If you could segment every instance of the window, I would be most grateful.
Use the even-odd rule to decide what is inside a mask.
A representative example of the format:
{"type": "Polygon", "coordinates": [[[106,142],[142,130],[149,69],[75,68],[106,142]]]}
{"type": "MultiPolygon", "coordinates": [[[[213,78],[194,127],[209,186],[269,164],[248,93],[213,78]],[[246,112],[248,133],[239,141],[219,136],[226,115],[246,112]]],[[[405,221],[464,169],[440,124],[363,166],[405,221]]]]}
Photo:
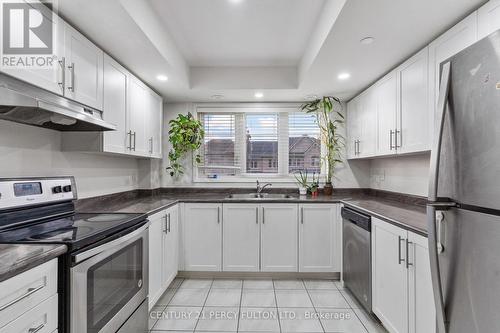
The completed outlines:
{"type": "Polygon", "coordinates": [[[321,149],[320,130],[316,122],[315,116],[297,111],[297,107],[277,108],[279,107],[257,108],[244,106],[240,108],[227,107],[219,109],[208,107],[198,107],[198,114],[205,130],[205,137],[201,152],[202,162],[198,166],[196,176],[199,180],[208,179],[233,179],[254,181],[256,177],[266,175],[270,177],[287,177],[300,170],[306,170],[310,173],[321,173],[321,149]]]}
{"type": "Polygon", "coordinates": [[[278,173],[278,163],[272,163],[273,160],[278,160],[278,114],[246,114],[246,159],[249,166],[246,171],[249,173],[261,173],[274,174],[278,173]],[[267,161],[271,161],[271,163],[264,163],[267,161]]]}
{"type": "Polygon", "coordinates": [[[310,114],[296,112],[288,115],[289,125],[289,143],[288,147],[289,155],[289,163],[288,172],[293,173],[302,170],[306,170],[310,173],[320,173],[320,162],[319,158],[321,151],[320,130],[317,124],[316,117],[310,114]]]}

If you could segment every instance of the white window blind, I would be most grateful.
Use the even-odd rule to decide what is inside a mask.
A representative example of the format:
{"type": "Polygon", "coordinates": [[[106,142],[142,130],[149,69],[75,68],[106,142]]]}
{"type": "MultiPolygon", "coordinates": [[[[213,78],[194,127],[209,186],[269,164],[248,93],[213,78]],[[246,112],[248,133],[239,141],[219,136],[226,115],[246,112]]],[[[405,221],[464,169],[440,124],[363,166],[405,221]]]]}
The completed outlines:
{"type": "Polygon", "coordinates": [[[200,119],[204,127],[205,133],[204,143],[201,149],[201,156],[202,160],[199,167],[200,173],[207,177],[218,175],[235,175],[241,173],[240,158],[240,153],[238,147],[239,140],[236,135],[236,128],[239,115],[231,114],[205,114],[201,113],[200,119]]]}
{"type": "Polygon", "coordinates": [[[321,151],[320,130],[315,116],[310,114],[297,112],[288,114],[288,130],[289,134],[288,141],[288,172],[293,173],[302,170],[306,170],[310,173],[320,173],[320,161],[321,151]]]}
{"type": "Polygon", "coordinates": [[[278,173],[278,113],[273,114],[246,114],[246,131],[247,129],[246,151],[247,173],[268,173],[273,174],[278,173]]]}

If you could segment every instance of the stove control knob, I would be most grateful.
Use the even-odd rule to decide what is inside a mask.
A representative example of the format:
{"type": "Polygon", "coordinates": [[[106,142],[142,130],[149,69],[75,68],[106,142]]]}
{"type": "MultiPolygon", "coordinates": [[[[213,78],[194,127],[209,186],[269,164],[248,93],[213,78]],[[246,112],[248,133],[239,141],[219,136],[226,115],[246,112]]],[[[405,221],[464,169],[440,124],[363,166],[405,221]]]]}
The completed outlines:
{"type": "Polygon", "coordinates": [[[52,192],[55,194],[61,193],[62,191],[62,187],[60,186],[56,186],[52,188],[52,192]]]}
{"type": "Polygon", "coordinates": [[[72,191],[72,187],[71,185],[67,185],[63,187],[63,192],[70,192],[72,191]]]}

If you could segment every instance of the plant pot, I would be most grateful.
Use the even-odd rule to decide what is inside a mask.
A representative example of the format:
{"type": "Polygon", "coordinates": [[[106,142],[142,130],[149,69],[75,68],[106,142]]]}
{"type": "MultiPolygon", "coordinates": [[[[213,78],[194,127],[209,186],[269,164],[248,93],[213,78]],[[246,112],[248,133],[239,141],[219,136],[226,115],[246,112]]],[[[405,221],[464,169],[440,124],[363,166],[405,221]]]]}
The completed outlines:
{"type": "Polygon", "coordinates": [[[323,194],[326,195],[332,195],[333,193],[333,187],[331,183],[326,183],[324,187],[323,188],[323,194]]]}
{"type": "Polygon", "coordinates": [[[302,197],[303,196],[307,195],[307,187],[301,187],[303,186],[299,187],[299,193],[302,197]]]}

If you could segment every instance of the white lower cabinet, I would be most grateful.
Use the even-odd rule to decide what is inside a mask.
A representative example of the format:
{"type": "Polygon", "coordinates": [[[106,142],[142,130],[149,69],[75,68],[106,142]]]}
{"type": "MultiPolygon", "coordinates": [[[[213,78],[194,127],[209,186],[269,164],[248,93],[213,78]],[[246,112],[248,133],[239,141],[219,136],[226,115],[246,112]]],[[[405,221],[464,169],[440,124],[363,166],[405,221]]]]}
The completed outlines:
{"type": "Polygon", "coordinates": [[[4,281],[0,282],[0,333],[37,332],[46,333],[50,333],[58,329],[58,305],[57,282],[58,264],[56,258],[52,260],[4,281]]]}
{"type": "Polygon", "coordinates": [[[149,237],[149,293],[149,310],[155,304],[170,284],[177,274],[178,270],[178,221],[178,207],[175,206],[168,209],[150,216],[149,237]]]}
{"type": "Polygon", "coordinates": [[[299,207],[299,272],[336,272],[340,271],[340,222],[337,218],[338,205],[322,204],[301,204],[299,207]]]}
{"type": "Polygon", "coordinates": [[[435,332],[435,313],[432,294],[432,288],[430,272],[430,266],[426,244],[427,240],[423,237],[377,219],[373,217],[372,222],[372,309],[390,333],[430,333],[435,332]]]}
{"type": "Polygon", "coordinates": [[[263,204],[261,207],[262,220],[261,231],[261,271],[270,272],[296,272],[298,269],[298,233],[297,222],[298,218],[297,214],[298,208],[298,204],[263,204]]]}
{"type": "Polygon", "coordinates": [[[222,204],[214,203],[185,203],[185,212],[183,220],[183,229],[184,269],[187,271],[221,271],[222,253],[222,204]]]}
{"type": "Polygon", "coordinates": [[[223,204],[223,211],[224,222],[223,227],[223,271],[241,271],[258,272],[260,268],[260,230],[259,205],[245,204],[223,204]]]}

